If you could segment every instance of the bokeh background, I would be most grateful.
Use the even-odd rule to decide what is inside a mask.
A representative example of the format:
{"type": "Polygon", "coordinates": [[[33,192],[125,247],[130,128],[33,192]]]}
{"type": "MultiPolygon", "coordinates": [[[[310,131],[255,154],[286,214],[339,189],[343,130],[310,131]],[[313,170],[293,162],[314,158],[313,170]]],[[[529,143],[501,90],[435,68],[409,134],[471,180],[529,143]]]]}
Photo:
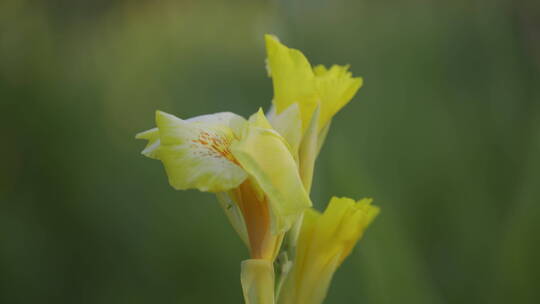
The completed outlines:
{"type": "Polygon", "coordinates": [[[337,272],[326,303],[540,303],[540,5],[535,0],[407,1],[348,0],[322,1],[25,1],[3,0],[0,4],[0,160],[0,303],[242,303],[238,265],[248,254],[210,193],[174,191],[168,184],[161,164],[139,155],[145,143],[134,139],[135,133],[152,127],[156,108],[184,117],[229,110],[246,116],[270,104],[273,89],[264,69],[263,33],[275,33],[288,45],[303,50],[313,63],[350,64],[355,75],[364,76],[365,84],[351,103],[334,119],[331,131],[317,163],[313,200],[321,210],[332,195],[355,197],[371,196],[383,210],[352,255],[337,272]]]}

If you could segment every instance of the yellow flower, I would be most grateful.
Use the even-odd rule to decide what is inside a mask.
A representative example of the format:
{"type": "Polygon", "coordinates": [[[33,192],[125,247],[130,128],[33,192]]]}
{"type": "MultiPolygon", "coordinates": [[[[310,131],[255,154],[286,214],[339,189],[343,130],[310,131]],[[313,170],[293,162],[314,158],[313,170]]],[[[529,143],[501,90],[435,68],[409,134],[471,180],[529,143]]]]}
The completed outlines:
{"type": "Polygon", "coordinates": [[[241,279],[246,304],[274,304],[276,299],[283,304],[322,304],[334,272],[349,254],[379,209],[370,205],[371,200],[365,199],[358,202],[345,198],[333,198],[323,215],[311,209],[310,192],[315,161],[328,132],[333,116],[351,100],[362,85],[362,78],[353,77],[347,66],[334,65],[329,68],[319,65],[313,67],[300,51],[286,47],[274,36],[266,35],[267,68],[274,85],[274,97],[267,118],[261,109],[247,120],[233,113],[225,112],[200,116],[184,120],[160,111],[156,111],[156,128],[137,134],[137,138],[149,141],[142,154],[162,162],[172,187],[179,190],[192,189],[214,193],[233,226],[249,249],[251,258],[242,263],[241,279]],[[280,251],[282,241],[287,233],[287,245],[277,263],[281,267],[277,273],[279,279],[276,286],[273,263],[280,251]],[[293,262],[287,258],[294,254],[293,262]]]}
{"type": "Polygon", "coordinates": [[[267,62],[268,73],[272,78],[274,89],[273,108],[269,115],[272,125],[288,140],[299,163],[302,179],[308,192],[311,186],[314,162],[323,143],[333,116],[351,100],[363,83],[362,78],[354,78],[348,70],[349,66],[334,65],[328,69],[321,65],[317,65],[313,68],[304,55],[298,50],[286,47],[274,36],[266,34],[267,62]]]}
{"type": "Polygon", "coordinates": [[[250,249],[251,258],[273,260],[278,252],[284,234],[312,203],[302,185],[296,164],[287,142],[272,128],[261,110],[247,121],[238,115],[231,113],[221,113],[200,116],[185,120],[160,111],[156,112],[156,128],[138,134],[137,138],[149,140],[142,153],[148,157],[160,160],[163,164],[171,185],[176,189],[193,189],[217,193],[221,203],[233,225],[250,249]]]}
{"type": "Polygon", "coordinates": [[[286,283],[280,303],[285,304],[318,304],[323,302],[333,274],[343,261],[351,252],[357,242],[362,236],[365,230],[379,212],[378,208],[370,205],[372,199],[363,199],[357,202],[351,199],[333,197],[323,214],[311,209],[305,213],[300,235],[298,241],[296,254],[293,269],[286,283]]]}
{"type": "Polygon", "coordinates": [[[268,60],[268,69],[273,81],[274,91],[273,105],[276,109],[276,114],[280,114],[293,104],[298,103],[303,127],[306,128],[311,120],[311,116],[318,105],[322,109],[318,120],[319,130],[324,128],[335,114],[350,101],[362,85],[362,78],[353,78],[348,70],[349,66],[333,65],[329,70],[320,64],[313,68],[304,55],[298,50],[286,47],[273,35],[265,35],[268,60]]]}

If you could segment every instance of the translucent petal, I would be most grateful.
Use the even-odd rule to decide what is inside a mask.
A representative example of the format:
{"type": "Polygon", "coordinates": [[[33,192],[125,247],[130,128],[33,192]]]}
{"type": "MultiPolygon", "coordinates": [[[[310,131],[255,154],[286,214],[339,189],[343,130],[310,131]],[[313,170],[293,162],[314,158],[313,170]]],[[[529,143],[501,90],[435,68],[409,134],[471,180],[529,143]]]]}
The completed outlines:
{"type": "Polygon", "coordinates": [[[317,107],[311,119],[311,121],[302,139],[299,151],[299,172],[305,188],[308,193],[310,192],[312,181],[315,163],[316,158],[317,158],[320,146],[318,142],[319,138],[318,134],[319,124],[320,109],[321,108],[317,107]]]}
{"type": "Polygon", "coordinates": [[[290,145],[293,156],[297,157],[298,150],[302,139],[302,123],[299,106],[295,103],[283,111],[279,114],[276,114],[275,110],[271,110],[268,119],[272,126],[288,143],[290,145]]]}
{"type": "Polygon", "coordinates": [[[138,133],[136,136],[137,139],[144,139],[148,140],[148,142],[146,146],[142,152],[140,153],[150,158],[157,159],[157,151],[160,145],[159,131],[158,128],[154,128],[149,130],[138,133]]]}
{"type": "Polygon", "coordinates": [[[220,204],[228,218],[233,227],[248,248],[250,247],[247,228],[242,212],[237,203],[232,199],[231,195],[227,192],[220,192],[215,194],[216,195],[220,204]]]}
{"type": "Polygon", "coordinates": [[[156,133],[155,129],[139,134],[139,138],[148,139],[150,148],[145,148],[147,154],[162,161],[171,185],[176,189],[197,189],[201,191],[220,192],[234,188],[244,181],[247,176],[246,172],[240,167],[230,151],[230,145],[236,138],[235,130],[238,131],[243,118],[232,113],[221,113],[206,115],[184,120],[157,110],[156,115],[157,132],[159,136],[159,142],[156,138],[156,133]]]}

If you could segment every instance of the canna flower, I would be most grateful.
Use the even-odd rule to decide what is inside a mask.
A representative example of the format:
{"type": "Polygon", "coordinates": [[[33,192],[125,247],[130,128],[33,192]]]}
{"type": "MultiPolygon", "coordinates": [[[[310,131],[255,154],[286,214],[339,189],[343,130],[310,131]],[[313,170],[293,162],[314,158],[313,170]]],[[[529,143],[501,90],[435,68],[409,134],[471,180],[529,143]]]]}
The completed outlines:
{"type": "MultiPolygon", "coordinates": [[[[324,142],[334,115],[350,101],[363,84],[363,79],[359,77],[353,77],[348,66],[332,65],[329,69],[321,65],[312,66],[301,51],[287,47],[280,42],[277,37],[270,35],[265,36],[267,55],[267,71],[273,82],[274,94],[271,111],[268,116],[272,125],[289,143],[298,165],[301,178],[306,191],[310,192],[316,159],[324,142]]],[[[302,222],[301,218],[294,224],[294,229],[290,234],[290,242],[289,247],[294,248],[296,244],[296,239],[302,222]]]]}
{"type": "Polygon", "coordinates": [[[358,202],[345,198],[332,198],[325,212],[321,214],[313,209],[309,196],[315,161],[328,133],[333,116],[350,101],[362,85],[362,78],[353,77],[347,66],[334,65],[329,68],[319,65],[313,67],[300,51],[286,47],[274,36],[266,34],[267,70],[273,82],[274,94],[271,108],[266,116],[261,109],[247,119],[229,112],[198,116],[185,120],[160,111],[156,112],[156,127],[140,133],[135,137],[149,141],[141,154],[162,161],[171,186],[177,190],[194,189],[214,193],[234,228],[249,249],[250,258],[242,262],[241,279],[244,297],[247,304],[322,304],[334,272],[349,254],[379,209],[370,205],[371,200],[365,199],[358,202]],[[274,260],[279,268],[274,271],[274,260]],[[285,238],[287,245],[282,247],[285,238]]]}
{"type": "Polygon", "coordinates": [[[284,234],[311,204],[310,200],[302,185],[295,161],[285,140],[272,128],[261,110],[247,120],[233,113],[220,113],[200,116],[185,120],[160,111],[156,112],[156,128],[140,133],[135,137],[149,141],[142,154],[162,162],[172,187],[179,190],[190,189],[216,193],[220,202],[233,225],[250,250],[252,259],[264,259],[273,261],[278,252],[284,234]]]}
{"type": "Polygon", "coordinates": [[[349,66],[334,65],[329,68],[319,65],[312,67],[306,57],[298,50],[286,47],[274,36],[266,34],[267,62],[267,70],[273,82],[274,96],[269,117],[273,127],[287,139],[299,164],[300,173],[306,190],[310,190],[315,160],[324,141],[333,116],[352,99],[363,83],[362,78],[354,78],[348,70],[349,66]]]}
{"type": "Polygon", "coordinates": [[[365,230],[379,212],[378,208],[370,205],[372,199],[363,199],[357,202],[351,199],[333,197],[323,214],[311,209],[305,213],[297,247],[295,261],[292,271],[286,283],[280,304],[319,304],[323,302],[333,275],[336,270],[351,252],[357,242],[362,236],[365,230]]]}

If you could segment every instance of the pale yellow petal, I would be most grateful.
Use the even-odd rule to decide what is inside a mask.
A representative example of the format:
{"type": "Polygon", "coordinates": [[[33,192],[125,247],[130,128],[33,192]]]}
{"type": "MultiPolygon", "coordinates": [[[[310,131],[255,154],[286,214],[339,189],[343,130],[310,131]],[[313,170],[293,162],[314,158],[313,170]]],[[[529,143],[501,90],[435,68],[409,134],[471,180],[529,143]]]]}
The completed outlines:
{"type": "MultiPolygon", "coordinates": [[[[201,191],[220,192],[228,190],[237,186],[245,180],[247,176],[246,172],[239,166],[230,152],[230,144],[237,139],[231,127],[243,118],[231,113],[220,113],[198,117],[187,120],[183,120],[172,115],[159,111],[156,114],[156,122],[159,135],[159,147],[153,152],[152,156],[162,161],[171,185],[176,189],[197,189],[201,191]]],[[[139,138],[148,137],[156,133],[143,134],[139,138]]]]}
{"type": "Polygon", "coordinates": [[[270,123],[266,117],[262,108],[258,108],[260,109],[255,113],[249,117],[249,126],[253,127],[257,127],[267,129],[272,129],[272,127],[270,123]]]}
{"type": "Polygon", "coordinates": [[[242,211],[238,205],[233,199],[229,193],[225,192],[220,192],[215,194],[216,195],[220,204],[231,224],[242,240],[249,248],[250,245],[247,228],[242,211]]]}
{"type": "Polygon", "coordinates": [[[159,132],[158,128],[154,128],[149,130],[141,132],[136,135],[136,139],[143,139],[148,140],[148,142],[146,146],[141,153],[142,154],[150,158],[157,159],[157,151],[160,145],[160,141],[159,132]]]}
{"type": "Polygon", "coordinates": [[[295,103],[283,111],[279,114],[276,114],[274,106],[268,115],[268,119],[272,126],[288,143],[290,145],[293,156],[297,157],[298,151],[302,137],[302,123],[300,111],[299,107],[297,103],[295,103]]]}
{"type": "Polygon", "coordinates": [[[275,304],[274,295],[274,282],[275,278],[273,264],[271,260],[251,259],[242,262],[241,267],[241,281],[245,303],[248,304],[275,304]]]}
{"type": "Polygon", "coordinates": [[[318,106],[314,112],[314,113],[303,137],[301,143],[299,150],[299,170],[302,181],[305,188],[308,193],[310,192],[314,170],[315,162],[318,155],[320,145],[318,141],[319,139],[319,125],[320,109],[318,106]]]}
{"type": "Polygon", "coordinates": [[[235,137],[241,136],[239,135],[246,121],[244,118],[236,114],[229,112],[220,112],[218,113],[202,115],[190,118],[185,120],[187,122],[200,124],[206,126],[210,126],[220,128],[229,128],[233,132],[235,137]]]}

